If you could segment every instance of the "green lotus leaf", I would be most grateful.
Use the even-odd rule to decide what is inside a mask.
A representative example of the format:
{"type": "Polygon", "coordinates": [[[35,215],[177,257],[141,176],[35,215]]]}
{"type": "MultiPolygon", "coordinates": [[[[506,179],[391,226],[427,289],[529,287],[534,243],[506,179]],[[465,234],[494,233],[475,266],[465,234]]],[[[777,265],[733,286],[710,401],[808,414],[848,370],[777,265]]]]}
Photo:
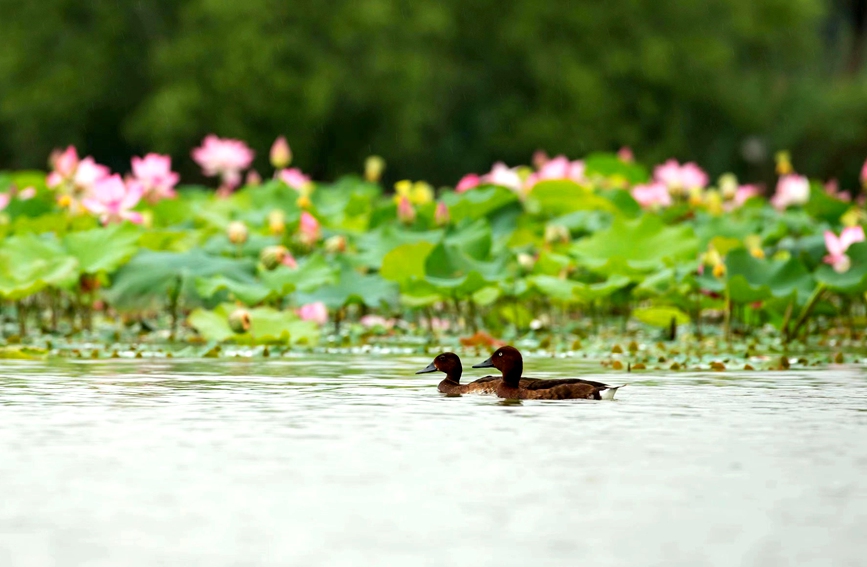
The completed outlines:
{"type": "Polygon", "coordinates": [[[421,232],[414,232],[402,229],[392,225],[385,225],[367,233],[357,236],[356,245],[359,251],[356,258],[359,264],[374,269],[380,269],[385,255],[400,245],[422,242],[439,243],[442,239],[444,231],[440,230],[421,232]]]}
{"type": "Polygon", "coordinates": [[[243,283],[255,283],[254,273],[255,263],[250,260],[225,258],[208,254],[198,248],[185,252],[158,252],[142,250],[117,272],[110,289],[105,292],[108,300],[117,306],[126,308],[141,307],[164,301],[170,290],[177,290],[186,302],[199,300],[195,285],[196,278],[221,275],[227,279],[243,283]]]}
{"type": "Polygon", "coordinates": [[[430,252],[434,249],[435,245],[428,242],[419,242],[414,244],[406,244],[399,246],[391,251],[384,257],[380,274],[384,279],[400,283],[423,279],[425,275],[425,262],[430,252]]]}
{"type": "Polygon", "coordinates": [[[625,162],[612,153],[592,153],[584,158],[585,170],[585,175],[591,178],[598,176],[609,178],[622,179],[627,181],[631,184],[643,183],[647,181],[649,177],[647,169],[643,166],[635,162],[625,162]]]}
{"type": "Polygon", "coordinates": [[[584,265],[594,271],[605,274],[635,275],[659,270],[668,262],[694,259],[698,252],[698,241],[691,226],[666,226],[658,216],[646,215],[636,220],[615,219],[610,227],[578,241],[570,247],[570,252],[584,265]]]}
{"type": "Polygon", "coordinates": [[[852,207],[852,203],[839,200],[827,194],[819,184],[812,183],[810,190],[810,199],[804,206],[804,210],[812,217],[832,224],[836,224],[844,213],[852,207]]]}
{"type": "Polygon", "coordinates": [[[12,300],[22,299],[47,287],[70,288],[77,283],[80,273],[78,260],[66,252],[62,245],[53,235],[41,237],[29,233],[5,239],[0,250],[0,297],[12,300]]]}
{"type": "Polygon", "coordinates": [[[209,299],[223,291],[227,292],[229,300],[238,300],[249,306],[256,305],[264,301],[274,294],[272,290],[257,282],[253,283],[245,283],[232,280],[220,275],[206,277],[197,277],[195,280],[195,289],[199,296],[205,299],[209,299]]]}
{"type": "Polygon", "coordinates": [[[324,285],[306,292],[296,292],[295,297],[298,304],[306,304],[321,301],[330,309],[338,309],[350,304],[361,304],[370,307],[379,307],[384,304],[393,305],[398,302],[398,285],[388,281],[377,275],[362,275],[348,264],[344,264],[341,270],[339,279],[336,284],[324,285]]]}
{"type": "Polygon", "coordinates": [[[338,283],[338,272],[332,264],[322,255],[318,253],[298,260],[298,268],[292,268],[282,265],[271,271],[264,270],[260,274],[260,279],[265,287],[280,296],[288,295],[297,289],[303,292],[312,291],[322,286],[331,285],[338,283]]]}
{"type": "Polygon", "coordinates": [[[518,196],[512,191],[501,187],[485,186],[461,193],[451,192],[444,194],[442,199],[448,207],[452,222],[458,223],[466,219],[478,219],[486,217],[511,205],[518,203],[518,196]]]}
{"type": "Polygon", "coordinates": [[[673,319],[677,325],[688,324],[691,318],[685,313],[676,307],[670,306],[652,306],[654,307],[638,308],[632,311],[632,315],[641,322],[655,327],[666,328],[670,326],[673,319]]]}
{"type": "Polygon", "coordinates": [[[726,259],[727,284],[731,300],[738,303],[748,303],[772,297],[789,297],[794,295],[799,303],[805,302],[815,287],[815,283],[809,272],[799,260],[792,258],[785,261],[778,261],[754,258],[745,248],[729,252],[726,259]]]}
{"type": "Polygon", "coordinates": [[[250,316],[251,326],[247,333],[239,334],[234,333],[228,324],[228,317],[237,307],[232,304],[222,304],[213,310],[199,308],[194,310],[186,321],[206,340],[220,342],[228,341],[247,344],[278,343],[276,344],[299,343],[315,344],[321,336],[319,326],[314,322],[301,320],[294,312],[286,310],[281,311],[268,307],[261,307],[248,310],[250,316]]]}
{"type": "Polygon", "coordinates": [[[611,201],[594,193],[592,189],[579,185],[571,180],[546,180],[535,184],[529,194],[528,199],[528,206],[530,210],[537,211],[545,217],[559,216],[576,211],[593,210],[616,212],[617,208],[611,201]]]}
{"type": "Polygon", "coordinates": [[[67,234],[64,238],[63,243],[69,254],[78,260],[80,271],[87,274],[110,273],[116,270],[130,259],[138,250],[141,229],[136,225],[129,223],[111,225],[107,227],[71,233],[67,234]]]}

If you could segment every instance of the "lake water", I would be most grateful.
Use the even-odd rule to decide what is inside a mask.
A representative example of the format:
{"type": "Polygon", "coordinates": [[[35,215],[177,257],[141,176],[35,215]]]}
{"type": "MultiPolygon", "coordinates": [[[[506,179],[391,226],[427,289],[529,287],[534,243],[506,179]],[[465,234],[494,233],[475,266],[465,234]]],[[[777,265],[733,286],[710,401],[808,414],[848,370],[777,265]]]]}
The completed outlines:
{"type": "MultiPolygon", "coordinates": [[[[505,405],[492,396],[443,397],[435,391],[439,375],[414,375],[431,357],[334,355],[263,360],[67,362],[49,364],[4,361],[0,373],[0,564],[4,566],[144,566],[575,565],[682,566],[866,565],[867,547],[867,373],[856,367],[807,372],[630,375],[616,402],[554,401],[505,405]]],[[[545,377],[580,368],[574,360],[529,359],[528,374],[545,377]]],[[[615,384],[628,376],[621,373],[601,378],[615,384]]]]}

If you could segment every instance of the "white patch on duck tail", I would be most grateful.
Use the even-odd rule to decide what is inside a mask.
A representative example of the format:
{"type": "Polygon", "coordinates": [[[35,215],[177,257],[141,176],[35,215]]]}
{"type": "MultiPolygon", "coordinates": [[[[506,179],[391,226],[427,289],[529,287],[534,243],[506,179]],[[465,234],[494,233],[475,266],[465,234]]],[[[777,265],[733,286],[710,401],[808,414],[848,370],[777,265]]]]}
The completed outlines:
{"type": "Polygon", "coordinates": [[[612,386],[600,391],[600,396],[602,400],[613,400],[616,393],[618,389],[627,385],[628,384],[624,384],[619,386],[612,386]]]}

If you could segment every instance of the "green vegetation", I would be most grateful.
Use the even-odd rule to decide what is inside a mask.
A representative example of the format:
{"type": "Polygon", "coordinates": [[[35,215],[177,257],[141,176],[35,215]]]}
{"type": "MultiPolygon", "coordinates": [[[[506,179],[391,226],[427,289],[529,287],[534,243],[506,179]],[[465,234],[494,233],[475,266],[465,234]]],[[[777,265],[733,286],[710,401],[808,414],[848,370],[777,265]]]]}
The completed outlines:
{"type": "MultiPolygon", "coordinates": [[[[333,179],[356,169],[371,152],[389,161],[388,180],[426,179],[436,184],[453,184],[464,172],[485,170],[497,159],[519,164],[538,148],[574,156],[628,145],[647,163],[674,155],[698,161],[716,175],[726,171],[768,183],[772,178],[774,152],[788,148],[805,173],[822,178],[836,176],[851,186],[867,147],[867,86],[862,73],[850,70],[848,53],[859,45],[843,15],[844,5],[815,0],[623,0],[605,1],[379,0],[316,2],[193,0],[139,2],[48,0],[0,0],[0,168],[41,168],[53,147],[74,144],[116,169],[145,149],[172,154],[187,179],[194,173],[187,150],[207,132],[249,140],[254,147],[265,147],[280,132],[294,140],[297,160],[319,179],[333,179]]],[[[255,165],[263,172],[267,162],[261,154],[255,165]]]]}

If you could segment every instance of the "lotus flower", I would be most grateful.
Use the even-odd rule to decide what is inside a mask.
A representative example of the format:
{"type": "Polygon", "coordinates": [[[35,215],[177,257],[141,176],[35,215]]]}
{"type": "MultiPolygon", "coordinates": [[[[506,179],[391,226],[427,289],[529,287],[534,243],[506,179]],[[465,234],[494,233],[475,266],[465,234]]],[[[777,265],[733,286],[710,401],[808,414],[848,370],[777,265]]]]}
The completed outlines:
{"type": "Polygon", "coordinates": [[[654,170],[654,180],[667,186],[672,193],[679,194],[686,194],[692,189],[702,189],[706,187],[709,181],[707,174],[696,164],[691,162],[680,165],[675,159],[671,159],[662,164],[657,166],[654,170]]]}
{"type": "Polygon", "coordinates": [[[619,160],[625,163],[630,163],[634,162],[634,156],[633,152],[630,147],[626,146],[622,146],[617,152],[617,156],[619,160]]]}
{"type": "Polygon", "coordinates": [[[447,205],[441,201],[437,203],[435,214],[435,224],[438,226],[443,226],[449,223],[450,218],[449,211],[447,205]]]}
{"type": "Polygon", "coordinates": [[[848,271],[851,265],[851,260],[845,253],[852,244],[858,242],[863,242],[865,239],[865,233],[861,226],[845,227],[838,238],[832,231],[825,231],[824,235],[826,246],[828,253],[824,258],[824,262],[831,265],[836,272],[841,273],[848,271]]]}
{"type": "Polygon", "coordinates": [[[397,207],[397,216],[400,221],[405,224],[412,224],[416,218],[416,213],[408,197],[404,196],[401,197],[397,207]]]}
{"type": "Polygon", "coordinates": [[[464,176],[460,180],[456,186],[454,191],[461,193],[475,188],[481,184],[481,179],[479,175],[472,173],[464,176]]]}
{"type": "Polygon", "coordinates": [[[7,207],[9,203],[11,198],[9,193],[0,193],[0,211],[1,211],[7,207]]]}
{"type": "Polygon", "coordinates": [[[77,152],[73,146],[69,146],[66,150],[55,155],[52,160],[54,170],[47,176],[46,185],[50,188],[57,188],[63,186],[69,193],[78,194],[92,190],[96,183],[106,178],[111,174],[108,167],[96,163],[92,157],[87,157],[82,160],[78,158],[77,152]]]}
{"type": "Polygon", "coordinates": [[[17,197],[20,200],[27,200],[31,199],[36,196],[37,192],[35,187],[29,186],[18,192],[17,197]]]}
{"type": "Polygon", "coordinates": [[[93,188],[82,201],[82,205],[89,211],[100,216],[101,222],[105,224],[127,220],[140,225],[143,220],[141,214],[131,211],[139,202],[143,194],[142,184],[135,180],[125,183],[118,173],[96,182],[93,188]]]}
{"type": "Polygon", "coordinates": [[[299,228],[299,236],[302,242],[308,245],[312,245],[319,240],[320,234],[320,223],[309,213],[305,211],[301,213],[299,228]]]}
{"type": "Polygon", "coordinates": [[[285,137],[280,135],[274,142],[270,150],[270,162],[275,169],[282,169],[287,167],[291,163],[292,155],[290,147],[285,137]]]}
{"type": "Polygon", "coordinates": [[[481,182],[501,186],[516,191],[520,190],[522,185],[522,181],[520,176],[515,169],[509,168],[504,162],[496,162],[493,166],[490,172],[481,178],[481,182]]]}
{"type": "Polygon", "coordinates": [[[788,174],[780,177],[777,185],[775,194],[770,201],[773,206],[779,210],[783,210],[792,205],[802,205],[808,202],[810,197],[810,184],[806,177],[795,174],[788,174]]]}
{"type": "Polygon", "coordinates": [[[532,157],[531,163],[536,170],[541,169],[550,159],[546,152],[540,149],[535,151],[532,157]]]}
{"type": "Polygon", "coordinates": [[[278,172],[278,178],[290,187],[296,190],[301,191],[308,187],[310,185],[311,181],[310,177],[302,173],[301,169],[295,168],[283,169],[278,172]]]}
{"type": "Polygon", "coordinates": [[[755,185],[747,184],[747,185],[739,185],[732,200],[735,207],[743,206],[749,198],[761,196],[761,189],[755,185]]]}
{"type": "Polygon", "coordinates": [[[403,198],[407,198],[411,204],[422,205],[433,202],[434,198],[434,192],[432,187],[427,183],[423,181],[418,181],[414,183],[408,180],[402,180],[394,184],[396,193],[394,198],[395,202],[399,204],[403,198]]]}
{"type": "Polygon", "coordinates": [[[227,235],[228,239],[232,244],[241,245],[247,242],[249,234],[249,231],[245,223],[241,221],[231,221],[227,228],[227,235]]]}
{"type": "Polygon", "coordinates": [[[668,186],[659,182],[649,184],[639,185],[633,187],[631,194],[633,198],[645,209],[671,206],[672,202],[668,186]]]}
{"type": "Polygon", "coordinates": [[[232,190],[241,182],[241,172],[250,166],[254,157],[254,153],[243,141],[232,139],[222,139],[212,134],[205,137],[201,146],[192,150],[192,157],[202,168],[205,176],[221,176],[223,184],[232,190]]]}
{"type": "Polygon", "coordinates": [[[582,160],[571,161],[565,156],[561,155],[545,162],[538,171],[530,175],[526,182],[526,187],[531,188],[540,181],[545,180],[551,180],[568,179],[580,183],[585,181],[584,173],[585,166],[582,160]]]}
{"type": "Polygon", "coordinates": [[[179,181],[179,175],[171,170],[171,156],[149,153],[143,158],[133,157],[131,161],[133,177],[143,185],[145,199],[153,204],[164,198],[174,198],[176,194],[174,188],[179,181]]]}
{"type": "Polygon", "coordinates": [[[320,325],[323,325],[328,322],[328,310],[324,303],[320,302],[316,302],[299,307],[297,313],[302,320],[315,322],[320,325]]]}
{"type": "Polygon", "coordinates": [[[111,175],[110,170],[107,166],[97,164],[92,157],[87,157],[80,161],[76,170],[73,180],[75,185],[79,188],[86,190],[94,188],[98,182],[106,179],[111,175]]]}
{"type": "Polygon", "coordinates": [[[76,150],[74,146],[70,145],[62,152],[57,152],[52,155],[51,162],[54,171],[48,177],[46,182],[49,188],[54,188],[65,180],[72,178],[79,163],[79,158],[76,150]]]}
{"type": "Polygon", "coordinates": [[[863,187],[867,187],[867,160],[862,167],[862,168],[860,176],[862,183],[863,187]]]}

